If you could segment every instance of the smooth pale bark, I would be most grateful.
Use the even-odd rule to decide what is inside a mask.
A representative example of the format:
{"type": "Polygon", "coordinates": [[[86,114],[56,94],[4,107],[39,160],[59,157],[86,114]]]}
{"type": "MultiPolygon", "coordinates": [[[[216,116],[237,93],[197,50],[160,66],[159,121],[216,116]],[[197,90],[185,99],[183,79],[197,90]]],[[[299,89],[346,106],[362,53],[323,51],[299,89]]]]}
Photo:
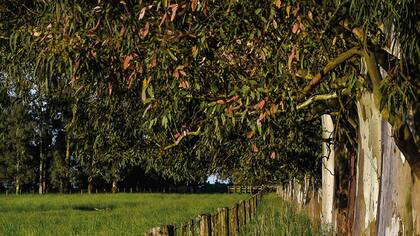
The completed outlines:
{"type": "Polygon", "coordinates": [[[19,175],[20,169],[19,160],[16,165],[16,170],[15,185],[15,193],[18,194],[20,193],[20,179],[19,175]]]}
{"type": "Polygon", "coordinates": [[[44,171],[44,167],[42,153],[41,155],[39,169],[39,187],[38,192],[39,190],[39,194],[43,194],[44,192],[44,187],[43,189],[44,181],[43,175],[44,171]]]}
{"type": "MultiPolygon", "coordinates": [[[[322,153],[323,157],[322,160],[322,217],[321,219],[323,224],[328,226],[329,230],[332,230],[334,226],[333,218],[334,204],[334,157],[335,159],[334,150],[334,146],[332,142],[328,143],[323,141],[322,148],[322,153]]],[[[330,115],[322,115],[322,134],[323,140],[331,140],[333,136],[334,130],[334,124],[332,119],[330,115]]]]}
{"type": "Polygon", "coordinates": [[[118,182],[114,181],[112,183],[112,190],[111,188],[112,193],[117,193],[118,188],[117,187],[117,183],[118,182]]]}
{"type": "Polygon", "coordinates": [[[20,192],[20,177],[18,176],[16,176],[15,185],[16,185],[15,188],[15,192],[17,196],[20,192]]]}
{"type": "Polygon", "coordinates": [[[93,191],[93,179],[90,175],[88,178],[88,192],[90,195],[93,191]]]}
{"type": "Polygon", "coordinates": [[[382,125],[382,143],[383,141],[381,188],[378,221],[378,235],[420,235],[420,196],[419,198],[420,185],[419,180],[412,171],[409,164],[395,143],[392,133],[390,124],[384,121],[382,125]]]}
{"type": "Polygon", "coordinates": [[[356,175],[356,195],[354,220],[353,229],[353,233],[357,235],[365,234],[366,235],[376,235],[376,222],[379,194],[379,183],[381,175],[381,127],[382,117],[375,104],[374,95],[370,92],[364,91],[358,101],[357,106],[359,120],[358,147],[358,159],[356,175]]]}

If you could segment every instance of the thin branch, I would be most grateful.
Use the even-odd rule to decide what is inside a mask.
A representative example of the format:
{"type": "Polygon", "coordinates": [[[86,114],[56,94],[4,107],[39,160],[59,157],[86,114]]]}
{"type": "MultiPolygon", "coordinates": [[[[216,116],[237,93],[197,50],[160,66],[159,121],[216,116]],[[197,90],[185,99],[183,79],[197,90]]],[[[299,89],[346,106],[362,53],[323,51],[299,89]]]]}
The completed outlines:
{"type": "Polygon", "coordinates": [[[363,52],[361,51],[359,47],[354,47],[341,54],[335,58],[329,61],[325,66],[322,71],[315,75],[310,82],[304,89],[304,93],[306,94],[308,93],[321,82],[323,76],[327,74],[341,64],[356,55],[362,56],[363,52]]]}
{"type": "Polygon", "coordinates": [[[201,127],[197,129],[197,131],[190,132],[186,132],[181,135],[176,139],[174,143],[169,145],[164,148],[164,150],[167,150],[172,148],[178,145],[184,137],[191,136],[198,136],[201,132],[201,127]]]}
{"type": "Polygon", "coordinates": [[[336,93],[335,92],[331,94],[329,94],[315,95],[309,98],[309,99],[302,103],[297,106],[297,110],[303,109],[303,108],[307,107],[314,102],[319,101],[323,101],[337,98],[338,97],[336,93]]]}

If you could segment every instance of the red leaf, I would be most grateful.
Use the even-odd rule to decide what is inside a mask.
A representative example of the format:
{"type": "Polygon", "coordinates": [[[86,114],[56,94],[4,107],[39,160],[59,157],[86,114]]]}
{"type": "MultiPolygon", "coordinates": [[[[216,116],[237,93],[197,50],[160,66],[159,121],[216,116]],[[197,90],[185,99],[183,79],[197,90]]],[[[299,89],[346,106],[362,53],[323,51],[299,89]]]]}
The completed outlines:
{"type": "Polygon", "coordinates": [[[220,105],[222,105],[226,103],[224,100],[220,99],[221,100],[217,100],[216,103],[220,105]]]}
{"type": "Polygon", "coordinates": [[[264,108],[266,102],[264,101],[266,100],[263,100],[261,101],[256,105],[257,109],[261,110],[262,109],[264,108]]]}
{"type": "Polygon", "coordinates": [[[255,154],[256,153],[259,151],[258,147],[254,144],[252,146],[252,150],[255,154]]]}
{"type": "Polygon", "coordinates": [[[178,4],[172,4],[169,6],[172,10],[170,21],[173,22],[175,18],[178,7],[178,4]]]}
{"type": "Polygon", "coordinates": [[[246,137],[249,139],[251,139],[255,133],[255,132],[251,130],[252,131],[247,132],[246,137]]]}
{"type": "Polygon", "coordinates": [[[233,115],[233,111],[232,106],[229,106],[226,110],[226,111],[228,115],[228,116],[232,116],[233,115]]]}
{"type": "Polygon", "coordinates": [[[191,3],[191,8],[193,12],[197,9],[197,0],[192,0],[191,3]]]}
{"type": "Polygon", "coordinates": [[[149,32],[149,28],[150,26],[149,22],[147,22],[144,28],[140,29],[139,33],[141,38],[142,39],[143,39],[147,36],[149,32]]]}
{"type": "Polygon", "coordinates": [[[188,89],[190,88],[189,82],[186,80],[184,80],[180,82],[179,87],[179,88],[188,89]]]}
{"type": "Polygon", "coordinates": [[[123,69],[125,70],[130,66],[130,62],[133,58],[133,57],[130,53],[130,55],[125,56],[123,63],[123,69]]]}

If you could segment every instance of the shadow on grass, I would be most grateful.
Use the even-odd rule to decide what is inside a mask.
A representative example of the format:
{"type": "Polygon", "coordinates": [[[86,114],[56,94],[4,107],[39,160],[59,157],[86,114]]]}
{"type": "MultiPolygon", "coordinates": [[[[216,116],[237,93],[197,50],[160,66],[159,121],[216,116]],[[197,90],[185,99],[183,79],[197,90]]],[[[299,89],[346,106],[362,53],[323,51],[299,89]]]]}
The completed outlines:
{"type": "Polygon", "coordinates": [[[114,209],[114,206],[105,206],[107,207],[102,206],[98,206],[84,205],[77,205],[79,206],[75,206],[71,209],[75,210],[84,211],[110,211],[114,209]]]}

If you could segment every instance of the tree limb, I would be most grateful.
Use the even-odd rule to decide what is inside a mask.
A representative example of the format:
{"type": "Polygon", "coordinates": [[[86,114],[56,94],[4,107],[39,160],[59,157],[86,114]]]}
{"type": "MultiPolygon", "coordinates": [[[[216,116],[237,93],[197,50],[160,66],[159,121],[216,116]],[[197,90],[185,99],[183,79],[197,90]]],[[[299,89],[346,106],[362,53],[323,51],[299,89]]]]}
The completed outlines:
{"type": "Polygon", "coordinates": [[[319,101],[323,101],[332,99],[337,98],[337,94],[334,92],[335,93],[329,94],[315,95],[309,98],[309,99],[302,103],[297,106],[297,110],[300,110],[308,106],[314,102],[319,101]]]}
{"type": "Polygon", "coordinates": [[[359,47],[354,47],[341,54],[335,58],[329,61],[325,66],[322,71],[315,75],[309,83],[304,89],[303,91],[306,95],[308,93],[322,81],[323,76],[327,74],[334,69],[339,65],[349,59],[356,55],[362,56],[362,52],[359,47]]]}
{"type": "Polygon", "coordinates": [[[191,136],[198,136],[201,132],[201,127],[197,129],[197,131],[190,132],[186,132],[181,135],[176,139],[174,143],[169,145],[164,148],[164,150],[167,150],[172,148],[178,145],[184,137],[191,136]]]}

